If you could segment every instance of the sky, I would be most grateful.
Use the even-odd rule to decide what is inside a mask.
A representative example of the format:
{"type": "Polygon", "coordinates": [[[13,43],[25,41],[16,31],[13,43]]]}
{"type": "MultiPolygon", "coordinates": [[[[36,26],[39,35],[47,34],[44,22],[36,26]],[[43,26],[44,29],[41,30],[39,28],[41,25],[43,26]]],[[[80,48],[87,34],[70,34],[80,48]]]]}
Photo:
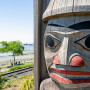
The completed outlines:
{"type": "Polygon", "coordinates": [[[33,35],[34,37],[33,31],[34,33],[33,17],[34,19],[33,15],[34,17],[33,12],[33,0],[0,0],[0,42],[3,41],[14,41],[19,40],[23,43],[32,43],[34,42],[33,35]]]}

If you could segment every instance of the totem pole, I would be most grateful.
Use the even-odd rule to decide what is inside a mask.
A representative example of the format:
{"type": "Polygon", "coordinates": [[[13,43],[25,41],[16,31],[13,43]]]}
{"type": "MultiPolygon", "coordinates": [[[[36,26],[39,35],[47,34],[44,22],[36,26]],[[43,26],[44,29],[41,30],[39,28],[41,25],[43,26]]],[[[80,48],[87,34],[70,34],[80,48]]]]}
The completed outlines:
{"type": "Polygon", "coordinates": [[[90,90],[90,0],[35,0],[35,90],[80,90],[90,90]]]}

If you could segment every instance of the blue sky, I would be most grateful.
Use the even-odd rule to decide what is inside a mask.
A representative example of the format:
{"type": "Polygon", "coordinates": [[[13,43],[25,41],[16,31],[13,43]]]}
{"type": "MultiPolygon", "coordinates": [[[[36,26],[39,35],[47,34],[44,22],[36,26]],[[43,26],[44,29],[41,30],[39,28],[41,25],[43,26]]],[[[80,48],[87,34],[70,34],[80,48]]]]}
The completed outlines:
{"type": "Polygon", "coordinates": [[[8,41],[19,40],[24,43],[31,43],[35,42],[33,40],[33,34],[34,30],[33,26],[34,28],[33,21],[33,0],[0,0],[0,41],[8,41]]]}

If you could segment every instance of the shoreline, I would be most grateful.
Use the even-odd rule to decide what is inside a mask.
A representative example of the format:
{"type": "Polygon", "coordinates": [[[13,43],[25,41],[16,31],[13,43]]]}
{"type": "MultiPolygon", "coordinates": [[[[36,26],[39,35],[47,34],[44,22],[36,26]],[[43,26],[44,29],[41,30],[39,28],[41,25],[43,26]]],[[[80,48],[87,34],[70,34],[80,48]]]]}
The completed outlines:
{"type": "MultiPolygon", "coordinates": [[[[28,54],[30,55],[25,55],[15,56],[15,60],[18,62],[19,61],[27,61],[34,60],[34,54],[28,54]]],[[[14,60],[13,56],[9,56],[5,57],[0,57],[0,65],[3,64],[7,64],[13,61],[14,60]]]]}

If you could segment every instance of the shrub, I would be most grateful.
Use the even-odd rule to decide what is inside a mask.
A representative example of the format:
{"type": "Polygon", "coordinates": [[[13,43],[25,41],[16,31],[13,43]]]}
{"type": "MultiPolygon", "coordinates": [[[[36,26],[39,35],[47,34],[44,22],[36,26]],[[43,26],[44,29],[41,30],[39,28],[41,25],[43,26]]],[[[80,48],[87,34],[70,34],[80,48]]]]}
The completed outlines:
{"type": "Polygon", "coordinates": [[[13,81],[12,80],[8,80],[4,85],[4,88],[9,88],[13,85],[13,81]]]}
{"type": "Polygon", "coordinates": [[[5,83],[8,79],[6,77],[2,77],[2,74],[0,74],[0,89],[2,89],[4,85],[4,81],[5,83]]]}
{"type": "Polygon", "coordinates": [[[34,74],[31,74],[31,78],[29,78],[25,79],[23,83],[21,84],[20,89],[21,90],[34,90],[34,74]]]}
{"type": "Polygon", "coordinates": [[[2,77],[2,75],[0,75],[0,83],[5,82],[8,80],[7,77],[2,77]]]}

